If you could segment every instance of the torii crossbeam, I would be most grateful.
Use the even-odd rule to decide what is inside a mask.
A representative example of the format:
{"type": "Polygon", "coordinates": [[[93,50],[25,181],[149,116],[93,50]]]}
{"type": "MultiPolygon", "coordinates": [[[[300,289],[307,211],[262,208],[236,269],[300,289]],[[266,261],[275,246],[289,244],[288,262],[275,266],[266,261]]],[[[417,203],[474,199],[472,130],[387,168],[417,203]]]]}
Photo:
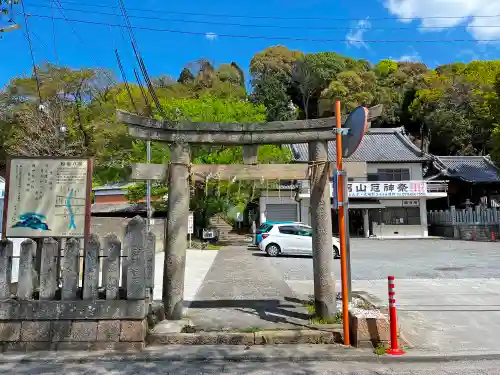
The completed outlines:
{"type": "MultiPolygon", "coordinates": [[[[168,165],[137,164],[133,166],[133,179],[168,180],[168,218],[164,245],[165,256],[163,290],[163,300],[167,320],[177,320],[182,318],[186,252],[190,194],[189,183],[190,174],[194,179],[204,179],[210,174],[222,180],[232,178],[252,180],[263,178],[270,179],[311,179],[311,222],[313,230],[313,254],[314,284],[316,313],[323,318],[333,317],[336,312],[335,280],[332,276],[332,262],[333,256],[331,206],[329,181],[331,168],[328,161],[328,141],[335,139],[335,117],[307,120],[279,121],[264,123],[205,123],[175,122],[144,117],[118,110],[117,119],[129,126],[129,132],[134,138],[164,142],[171,144],[171,159],[168,165]],[[243,146],[244,165],[190,165],[190,144],[199,145],[212,145],[243,146]],[[295,144],[309,143],[309,164],[257,165],[258,146],[268,144],[295,144]]],[[[347,163],[346,168],[351,176],[366,176],[366,163],[347,163]]],[[[380,116],[383,107],[379,105],[369,109],[369,120],[380,116]]]]}

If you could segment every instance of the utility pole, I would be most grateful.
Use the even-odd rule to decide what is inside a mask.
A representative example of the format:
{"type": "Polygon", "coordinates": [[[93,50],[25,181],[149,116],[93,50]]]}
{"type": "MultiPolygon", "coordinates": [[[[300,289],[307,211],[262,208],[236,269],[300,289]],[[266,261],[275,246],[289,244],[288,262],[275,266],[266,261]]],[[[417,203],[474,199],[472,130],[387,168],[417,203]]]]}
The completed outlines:
{"type": "MultiPolygon", "coordinates": [[[[146,202],[147,216],[147,228],[148,232],[150,231],[151,213],[151,180],[148,179],[147,182],[146,202]]],[[[147,142],[146,152],[147,154],[147,163],[149,164],[151,161],[151,142],[149,139],[147,142]]]]}

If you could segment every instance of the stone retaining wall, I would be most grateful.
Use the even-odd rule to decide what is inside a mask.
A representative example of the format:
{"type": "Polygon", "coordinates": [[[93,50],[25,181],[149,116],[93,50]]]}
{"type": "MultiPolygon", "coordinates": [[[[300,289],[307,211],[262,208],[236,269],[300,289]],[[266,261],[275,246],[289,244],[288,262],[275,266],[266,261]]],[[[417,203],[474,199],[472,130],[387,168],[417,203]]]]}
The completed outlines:
{"type": "Polygon", "coordinates": [[[488,242],[493,240],[498,241],[500,234],[500,224],[469,224],[461,223],[459,224],[432,224],[429,229],[429,234],[433,236],[437,236],[456,239],[459,240],[467,240],[488,242]]]}
{"type": "Polygon", "coordinates": [[[146,319],[141,320],[62,320],[52,321],[48,320],[30,321],[18,321],[0,322],[0,347],[2,351],[60,350],[140,350],[144,349],[147,330],[146,319]]]}

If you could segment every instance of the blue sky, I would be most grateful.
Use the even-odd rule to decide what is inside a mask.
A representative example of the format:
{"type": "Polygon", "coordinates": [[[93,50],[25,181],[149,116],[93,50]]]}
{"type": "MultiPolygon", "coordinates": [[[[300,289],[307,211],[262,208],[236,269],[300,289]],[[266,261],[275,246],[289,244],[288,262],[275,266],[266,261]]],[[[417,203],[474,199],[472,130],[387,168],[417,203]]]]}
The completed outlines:
{"type": "MultiPolygon", "coordinates": [[[[387,58],[421,61],[432,67],[454,61],[468,62],[473,59],[500,59],[499,43],[486,43],[476,41],[483,39],[500,39],[500,1],[483,0],[339,0],[335,2],[323,0],[294,1],[274,0],[233,1],[229,7],[227,1],[217,0],[207,1],[199,0],[168,2],[157,0],[125,1],[133,26],[188,32],[193,34],[139,30],[134,31],[150,76],[166,74],[176,78],[183,67],[191,61],[201,58],[209,58],[217,64],[234,61],[247,71],[251,56],[269,46],[279,44],[306,52],[333,51],[356,58],[364,58],[374,62],[387,58]],[[229,37],[223,35],[261,36],[267,39],[229,37]],[[206,14],[238,15],[243,17],[213,17],[206,14]],[[165,18],[160,20],[136,18],[131,16],[165,18]],[[419,40],[437,40],[437,43],[418,43],[419,40]],[[392,43],[379,41],[398,40],[404,42],[392,43]],[[310,40],[290,40],[286,38],[301,38],[310,40]],[[453,43],[446,40],[465,40],[453,43]],[[185,13],[197,13],[202,15],[189,15],[185,13]],[[314,20],[301,18],[324,18],[314,20]],[[318,43],[317,39],[328,39],[318,43]],[[427,18],[437,16],[443,19],[427,18]],[[259,27],[269,25],[274,28],[259,27]]],[[[122,18],[98,13],[111,13],[119,11],[105,6],[118,6],[118,0],[24,0],[29,19],[29,24],[37,65],[47,61],[77,67],[108,67],[119,73],[113,50],[118,48],[130,82],[135,62],[131,49],[126,41],[126,32],[112,26],[74,22],[78,20],[115,24],[122,23],[122,18]],[[54,7],[55,29],[53,34],[50,3],[54,7]],[[58,7],[62,6],[64,15],[70,22],[64,20],[58,7]],[[103,7],[91,7],[83,4],[99,4],[103,7]]],[[[16,5],[14,19],[22,26],[21,30],[5,33],[0,41],[2,56],[0,60],[0,86],[6,84],[10,78],[30,72],[31,62],[20,5],[16,5]]],[[[0,25],[8,25],[8,18],[2,17],[0,25]]]]}

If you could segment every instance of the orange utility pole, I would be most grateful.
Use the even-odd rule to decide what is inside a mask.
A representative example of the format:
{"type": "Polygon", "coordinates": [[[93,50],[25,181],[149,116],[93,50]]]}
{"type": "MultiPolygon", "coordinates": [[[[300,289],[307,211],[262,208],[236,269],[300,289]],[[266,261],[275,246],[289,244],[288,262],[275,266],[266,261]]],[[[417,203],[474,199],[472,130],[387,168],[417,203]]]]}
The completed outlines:
{"type": "Polygon", "coordinates": [[[336,127],[336,141],[337,185],[338,206],[339,228],[340,239],[341,267],[342,304],[343,327],[344,341],[344,345],[350,345],[349,328],[348,305],[347,266],[346,235],[345,226],[346,222],[345,218],[344,191],[344,181],[345,177],[343,173],[342,139],[341,124],[341,112],[340,101],[336,101],[335,105],[336,127]]]}

